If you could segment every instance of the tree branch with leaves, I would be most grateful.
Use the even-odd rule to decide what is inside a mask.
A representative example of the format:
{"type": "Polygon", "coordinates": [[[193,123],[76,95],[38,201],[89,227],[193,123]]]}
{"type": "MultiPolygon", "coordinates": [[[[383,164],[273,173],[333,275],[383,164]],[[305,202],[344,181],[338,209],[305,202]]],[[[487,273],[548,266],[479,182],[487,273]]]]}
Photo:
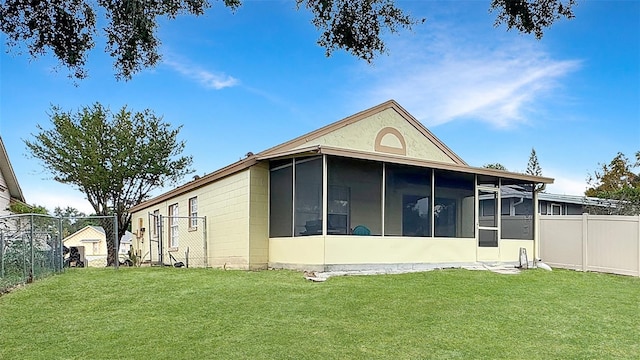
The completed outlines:
{"type": "Polygon", "coordinates": [[[628,215],[640,215],[640,150],[635,153],[635,162],[632,163],[623,153],[619,152],[608,164],[604,163],[599,164],[600,168],[587,178],[587,182],[590,186],[585,192],[586,196],[609,200],[614,200],[606,202],[607,206],[594,206],[589,208],[590,213],[603,214],[628,215]],[[634,167],[638,172],[634,172],[634,167]]]}
{"type": "MultiPolygon", "coordinates": [[[[9,48],[26,47],[31,58],[36,58],[51,51],[61,65],[69,69],[71,78],[81,79],[88,76],[86,65],[88,53],[95,45],[95,36],[106,37],[106,52],[113,58],[116,78],[128,80],[135,74],[145,68],[153,67],[162,59],[159,50],[161,42],[157,34],[158,22],[160,18],[174,19],[181,15],[201,16],[213,5],[208,0],[52,0],[42,1],[20,0],[5,0],[0,3],[0,29],[6,36],[6,43],[9,48]],[[99,15],[103,15],[106,25],[100,34],[96,26],[99,15]]],[[[403,29],[410,30],[416,25],[423,23],[425,19],[415,19],[398,6],[396,0],[295,0],[297,8],[309,10],[313,17],[311,22],[321,32],[317,43],[326,49],[326,55],[330,56],[335,50],[342,49],[361,59],[370,62],[378,55],[386,52],[387,48],[383,38],[384,33],[396,33],[403,29]]],[[[538,38],[542,38],[544,30],[560,19],[573,17],[574,0],[491,0],[490,11],[497,13],[495,27],[505,23],[508,29],[516,29],[523,33],[533,33],[538,38]]],[[[242,0],[217,0],[234,13],[242,4],[242,0]]]]}

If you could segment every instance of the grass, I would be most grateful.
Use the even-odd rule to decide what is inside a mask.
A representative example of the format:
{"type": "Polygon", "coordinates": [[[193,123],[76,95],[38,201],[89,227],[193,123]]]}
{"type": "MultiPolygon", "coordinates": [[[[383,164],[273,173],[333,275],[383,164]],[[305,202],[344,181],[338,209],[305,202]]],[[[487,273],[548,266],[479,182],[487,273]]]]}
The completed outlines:
{"type": "Polygon", "coordinates": [[[637,358],[640,350],[640,278],[557,270],[552,271],[530,270],[517,275],[501,275],[485,271],[447,270],[398,275],[340,277],[321,283],[307,282],[300,273],[285,271],[240,272],[208,269],[127,268],[123,269],[76,269],[39,281],[0,297],[0,359],[391,359],[468,359],[485,358],[536,359],[637,358]]]}

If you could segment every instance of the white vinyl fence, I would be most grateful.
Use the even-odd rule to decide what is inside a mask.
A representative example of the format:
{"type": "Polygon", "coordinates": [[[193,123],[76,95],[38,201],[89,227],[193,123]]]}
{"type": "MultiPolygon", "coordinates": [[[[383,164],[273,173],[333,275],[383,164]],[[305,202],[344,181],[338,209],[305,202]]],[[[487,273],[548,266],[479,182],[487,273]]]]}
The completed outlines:
{"type": "Polygon", "coordinates": [[[540,216],[540,257],[542,261],[553,267],[636,276],[640,276],[640,216],[592,215],[584,214],[572,216],[540,216]]]}

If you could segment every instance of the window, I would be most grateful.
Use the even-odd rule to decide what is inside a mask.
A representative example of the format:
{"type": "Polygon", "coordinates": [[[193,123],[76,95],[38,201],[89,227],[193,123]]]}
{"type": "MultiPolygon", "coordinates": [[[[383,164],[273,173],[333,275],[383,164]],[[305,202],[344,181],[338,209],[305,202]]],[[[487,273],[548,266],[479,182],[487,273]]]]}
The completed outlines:
{"type": "Polygon", "coordinates": [[[293,164],[292,159],[281,161],[272,161],[270,173],[269,210],[270,214],[269,233],[269,237],[291,237],[293,234],[293,164]]]}
{"type": "Polygon", "coordinates": [[[562,210],[562,206],[559,204],[551,204],[551,214],[554,215],[563,215],[562,210]]]}
{"type": "Polygon", "coordinates": [[[189,205],[190,229],[197,229],[197,225],[198,219],[197,220],[198,212],[198,208],[197,197],[194,197],[189,199],[189,205]]]}
{"type": "Polygon", "coordinates": [[[158,209],[153,212],[152,219],[152,230],[151,228],[152,233],[152,237],[155,239],[159,238],[158,237],[160,225],[159,220],[160,214],[158,209]]]}
{"type": "Polygon", "coordinates": [[[391,164],[386,164],[385,169],[385,180],[386,185],[385,196],[385,236],[414,236],[419,237],[432,236],[431,223],[431,211],[432,171],[429,169],[391,164]]]}
{"type": "Polygon", "coordinates": [[[548,210],[547,208],[548,204],[546,202],[542,201],[540,202],[539,211],[541,215],[546,215],[548,214],[548,210]]]}
{"type": "Polygon", "coordinates": [[[435,195],[434,210],[434,235],[437,237],[450,237],[473,238],[475,235],[475,178],[474,174],[458,173],[447,171],[436,170],[434,175],[435,181],[434,191],[435,195]]]}
{"type": "Polygon", "coordinates": [[[170,205],[168,213],[169,215],[169,223],[170,227],[169,232],[169,248],[177,248],[178,246],[178,204],[170,205]]]}
{"type": "Polygon", "coordinates": [[[508,199],[502,198],[501,203],[501,215],[511,215],[511,209],[512,205],[510,199],[508,199]]]}
{"type": "Polygon", "coordinates": [[[329,234],[343,234],[382,235],[382,164],[377,162],[335,157],[328,157],[328,195],[329,202],[328,206],[329,210],[327,221],[329,234]],[[337,208],[341,208],[341,212],[333,211],[337,208]]]}

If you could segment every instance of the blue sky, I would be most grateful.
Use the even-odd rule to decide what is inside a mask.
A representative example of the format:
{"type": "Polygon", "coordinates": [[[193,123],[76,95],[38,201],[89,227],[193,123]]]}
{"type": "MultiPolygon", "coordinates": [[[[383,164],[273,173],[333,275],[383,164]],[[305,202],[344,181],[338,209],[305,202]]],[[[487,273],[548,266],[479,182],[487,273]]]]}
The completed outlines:
{"type": "Polygon", "coordinates": [[[111,60],[104,52],[104,39],[97,39],[97,46],[88,59],[89,77],[75,85],[51,57],[35,59],[1,52],[0,131],[27,202],[49,207],[70,205],[88,213],[93,211],[83,195],[70,186],[53,182],[37,160],[30,158],[23,141],[36,132],[36,125],[49,126],[48,110],[52,104],[71,111],[98,101],[116,111],[125,105],[136,112],[148,108],[176,126],[183,125],[180,137],[187,142],[185,153],[193,156],[196,174],[209,173],[242,158],[248,151],[258,152],[385,101],[395,99],[472,167],[499,162],[512,171],[525,171],[531,148],[535,147],[544,175],[557,180],[546,191],[564,194],[583,194],[588,174],[621,151],[631,158],[640,148],[640,1],[579,1],[573,21],[561,21],[548,30],[542,40],[493,26],[494,16],[488,12],[489,1],[399,1],[399,5],[415,16],[428,19],[411,32],[385,36],[390,51],[369,64],[338,50],[328,59],[316,42],[318,34],[305,11],[296,11],[294,0],[277,1],[247,1],[234,15],[217,2],[204,16],[162,20],[159,29],[164,59],[156,68],[144,70],[128,82],[115,80],[111,60]]]}

